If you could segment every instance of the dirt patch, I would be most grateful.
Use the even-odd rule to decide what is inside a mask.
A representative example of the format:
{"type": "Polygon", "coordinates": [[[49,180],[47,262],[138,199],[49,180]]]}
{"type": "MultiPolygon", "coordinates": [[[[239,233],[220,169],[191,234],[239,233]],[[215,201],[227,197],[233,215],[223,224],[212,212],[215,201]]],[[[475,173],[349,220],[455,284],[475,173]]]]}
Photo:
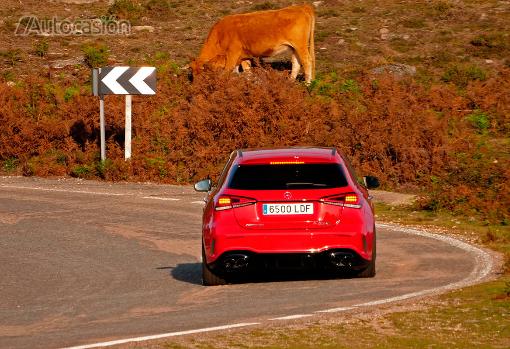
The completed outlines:
{"type": "Polygon", "coordinates": [[[183,240],[162,238],[155,232],[149,232],[144,230],[122,225],[111,225],[103,227],[106,232],[124,237],[124,238],[137,240],[142,245],[154,249],[179,255],[188,255],[193,257],[198,261],[200,258],[200,249],[199,244],[197,244],[195,240],[183,240]]]}
{"type": "Polygon", "coordinates": [[[370,193],[373,197],[375,202],[381,202],[393,206],[409,205],[413,203],[416,199],[416,195],[406,194],[386,191],[380,190],[371,190],[370,193]]]}
{"type": "Polygon", "coordinates": [[[7,212],[0,212],[0,223],[4,224],[13,225],[17,223],[21,220],[23,216],[18,214],[15,214],[7,212]]]}
{"type": "Polygon", "coordinates": [[[65,328],[72,319],[68,317],[64,316],[56,315],[52,315],[41,320],[37,322],[26,325],[0,325],[0,337],[6,337],[27,336],[33,334],[61,328],[65,328]]]}

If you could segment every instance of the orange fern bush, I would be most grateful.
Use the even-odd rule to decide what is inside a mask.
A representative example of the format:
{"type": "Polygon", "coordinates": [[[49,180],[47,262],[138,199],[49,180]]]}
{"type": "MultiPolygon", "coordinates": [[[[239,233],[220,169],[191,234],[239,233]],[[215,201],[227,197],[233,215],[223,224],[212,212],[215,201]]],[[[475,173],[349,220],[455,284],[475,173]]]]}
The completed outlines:
{"type": "MultiPolygon", "coordinates": [[[[171,183],[187,183],[211,175],[214,179],[231,150],[238,148],[306,145],[336,146],[349,156],[360,175],[371,174],[378,176],[387,188],[414,188],[428,193],[420,202],[423,208],[431,209],[468,210],[491,221],[508,222],[510,202],[508,181],[510,165],[507,152],[510,108],[510,74],[508,69],[484,81],[475,81],[467,86],[465,93],[459,93],[454,86],[441,83],[426,87],[410,79],[395,80],[390,76],[363,76],[356,80],[342,80],[335,77],[318,79],[309,87],[289,80],[285,73],[270,70],[254,69],[248,74],[202,74],[191,85],[183,74],[160,74],[157,95],[133,97],[133,121],[132,158],[128,163],[123,160],[124,134],[124,96],[106,96],[107,162],[99,162],[99,122],[97,97],[90,96],[90,87],[69,81],[55,81],[40,77],[32,78],[12,87],[0,81],[0,160],[3,172],[39,176],[68,175],[109,180],[135,180],[171,183]]],[[[77,80],[86,80],[84,72],[77,80]]]]}

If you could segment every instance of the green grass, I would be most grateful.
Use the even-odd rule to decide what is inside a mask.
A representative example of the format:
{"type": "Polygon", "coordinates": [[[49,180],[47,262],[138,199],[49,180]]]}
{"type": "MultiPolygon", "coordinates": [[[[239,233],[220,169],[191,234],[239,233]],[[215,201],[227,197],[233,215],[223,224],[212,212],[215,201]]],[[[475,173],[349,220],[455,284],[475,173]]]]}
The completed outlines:
{"type": "Polygon", "coordinates": [[[19,163],[19,161],[17,158],[13,157],[6,159],[3,163],[3,169],[8,173],[13,172],[17,167],[19,163]]]}
{"type": "Polygon", "coordinates": [[[375,315],[368,310],[360,314],[345,314],[334,320],[317,320],[301,325],[245,330],[227,334],[214,333],[198,338],[186,337],[169,341],[161,345],[149,346],[153,348],[320,348],[378,348],[382,349],[407,348],[505,348],[510,345],[510,327],[508,323],[510,316],[510,298],[507,294],[510,277],[502,280],[471,287],[438,297],[429,303],[433,305],[426,308],[420,303],[420,311],[401,311],[375,315]]]}

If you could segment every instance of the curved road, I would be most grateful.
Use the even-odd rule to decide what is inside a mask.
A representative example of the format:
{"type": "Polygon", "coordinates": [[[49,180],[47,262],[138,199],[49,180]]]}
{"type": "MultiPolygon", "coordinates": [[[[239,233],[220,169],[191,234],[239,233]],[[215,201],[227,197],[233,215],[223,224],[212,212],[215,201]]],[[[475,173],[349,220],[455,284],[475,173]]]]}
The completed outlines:
{"type": "Polygon", "coordinates": [[[147,184],[108,184],[89,181],[2,177],[0,181],[0,348],[54,348],[87,344],[161,333],[167,333],[241,323],[258,323],[272,319],[297,317],[324,311],[329,312],[380,303],[462,285],[482,278],[491,267],[481,251],[464,244],[408,233],[391,226],[380,226],[378,230],[378,273],[374,279],[355,279],[272,281],[204,288],[200,284],[200,248],[201,196],[188,187],[162,186],[147,184]]]}

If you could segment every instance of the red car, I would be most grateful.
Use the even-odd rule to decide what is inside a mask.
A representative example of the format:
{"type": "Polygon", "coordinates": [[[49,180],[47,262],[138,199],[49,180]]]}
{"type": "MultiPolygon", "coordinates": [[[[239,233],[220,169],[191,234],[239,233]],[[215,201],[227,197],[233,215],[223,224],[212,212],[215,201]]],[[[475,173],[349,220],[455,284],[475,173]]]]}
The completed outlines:
{"type": "Polygon", "coordinates": [[[297,148],[238,150],[232,153],[215,188],[209,178],[195,184],[195,190],[209,193],[203,215],[202,264],[203,285],[219,285],[255,270],[275,269],[279,270],[312,269],[354,274],[361,277],[371,277],[375,276],[376,244],[374,210],[367,189],[378,187],[378,180],[374,177],[364,177],[363,181],[357,178],[347,159],[334,148],[297,148]]]}

